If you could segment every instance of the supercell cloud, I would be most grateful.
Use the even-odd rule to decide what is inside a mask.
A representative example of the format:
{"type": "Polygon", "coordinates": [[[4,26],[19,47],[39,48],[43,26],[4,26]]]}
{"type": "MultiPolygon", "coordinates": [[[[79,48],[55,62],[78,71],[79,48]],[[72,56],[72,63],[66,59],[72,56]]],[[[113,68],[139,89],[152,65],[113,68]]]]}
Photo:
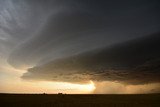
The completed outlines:
{"type": "Polygon", "coordinates": [[[159,47],[160,45],[160,33],[156,34],[155,34],[144,37],[138,39],[132,40],[112,46],[108,48],[104,48],[69,57],[58,59],[48,63],[40,66],[34,67],[28,70],[28,72],[23,75],[22,78],[27,79],[31,79],[56,81],[77,82],[88,82],[89,80],[98,81],[115,81],[122,82],[128,84],[134,84],[159,83],[160,81],[160,51],[159,47]]]}
{"type": "MultiPolygon", "coordinates": [[[[27,11],[23,11],[22,7],[17,8],[17,3],[15,2],[7,3],[13,5],[11,6],[15,8],[18,15],[13,16],[19,23],[22,19],[22,26],[16,29],[13,27],[9,28],[19,34],[12,35],[12,42],[14,41],[16,45],[14,49],[10,54],[8,60],[9,64],[10,64],[16,68],[31,67],[37,65],[46,63],[52,60],[64,57],[70,56],[88,51],[95,49],[113,45],[120,42],[154,33],[159,32],[159,28],[160,24],[159,19],[160,18],[158,8],[160,7],[156,1],[128,1],[124,0],[120,2],[121,1],[109,1],[101,0],[103,1],[89,0],[71,0],[67,1],[61,0],[56,0],[44,2],[43,0],[41,1],[27,1],[16,1],[25,6],[27,11]],[[22,18],[18,21],[18,16],[22,18]],[[23,34],[22,32],[28,32],[23,34]],[[16,41],[16,38],[20,39],[16,41]],[[25,27],[21,30],[19,29],[25,27]],[[19,38],[20,35],[22,39],[19,38]],[[26,18],[25,21],[23,18],[26,18]]],[[[7,10],[11,15],[12,10],[7,10]]],[[[10,23],[7,19],[6,23],[10,23]]],[[[11,20],[12,23],[16,21],[11,20]]],[[[11,5],[6,5],[9,7],[11,5]]],[[[19,24],[14,24],[15,26],[19,24]]]]}
{"type": "Polygon", "coordinates": [[[151,83],[160,83],[160,16],[159,11],[160,9],[158,0],[116,0],[42,0],[0,0],[0,57],[0,63],[6,62],[16,69],[25,69],[28,71],[23,74],[21,78],[27,80],[64,81],[62,82],[81,83],[85,83],[91,80],[96,81],[106,81],[119,82],[125,84],[137,85],[151,83]]]}

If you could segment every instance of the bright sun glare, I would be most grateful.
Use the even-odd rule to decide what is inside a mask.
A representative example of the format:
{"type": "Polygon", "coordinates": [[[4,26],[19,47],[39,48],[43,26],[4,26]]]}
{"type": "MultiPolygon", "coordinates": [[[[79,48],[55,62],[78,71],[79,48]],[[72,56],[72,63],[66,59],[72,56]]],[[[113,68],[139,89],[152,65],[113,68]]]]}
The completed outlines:
{"type": "Polygon", "coordinates": [[[36,83],[36,87],[37,85],[40,89],[44,90],[43,89],[47,90],[44,92],[49,93],[60,93],[58,92],[67,93],[72,93],[70,94],[79,93],[83,93],[81,94],[86,93],[91,93],[96,88],[93,81],[89,81],[91,82],[87,84],[75,84],[63,82],[42,82],[36,83]]]}
{"type": "Polygon", "coordinates": [[[94,85],[93,81],[90,81],[90,84],[80,85],[79,84],[77,88],[80,90],[93,91],[95,89],[95,85],[94,85]]]}

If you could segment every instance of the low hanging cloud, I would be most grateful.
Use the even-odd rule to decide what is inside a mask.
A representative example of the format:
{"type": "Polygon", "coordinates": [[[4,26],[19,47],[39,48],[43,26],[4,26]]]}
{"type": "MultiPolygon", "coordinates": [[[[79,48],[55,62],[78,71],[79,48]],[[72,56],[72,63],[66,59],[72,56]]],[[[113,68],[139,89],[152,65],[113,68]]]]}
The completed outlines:
{"type": "Polygon", "coordinates": [[[25,79],[37,80],[58,81],[82,83],[88,82],[89,80],[98,81],[113,81],[120,82],[126,84],[131,84],[133,85],[151,83],[159,83],[160,81],[160,47],[159,49],[160,43],[160,33],[159,33],[148,36],[142,37],[138,39],[132,40],[109,47],[99,49],[72,56],[59,59],[50,62],[45,64],[28,69],[28,72],[23,74],[22,78],[25,79]]]}
{"type": "MultiPolygon", "coordinates": [[[[110,84],[103,82],[120,82],[126,84],[139,85],[149,83],[159,83],[160,50],[159,48],[160,44],[159,34],[153,35],[147,37],[148,34],[152,34],[156,32],[160,32],[160,16],[159,12],[160,8],[158,0],[107,0],[33,0],[0,0],[0,75],[5,75],[3,74],[9,70],[6,68],[11,66],[18,70],[24,69],[28,71],[22,75],[22,79],[29,80],[61,81],[75,83],[85,83],[91,80],[98,86],[102,81],[102,86],[106,87],[110,84]]],[[[118,88],[114,87],[109,90],[120,89],[121,85],[118,88]]],[[[20,72],[11,72],[16,74],[20,72]]],[[[160,90],[157,88],[153,90],[160,90]]],[[[123,90],[123,85],[121,89],[123,90]]],[[[100,87],[97,91],[99,91],[100,87]]]]}
{"type": "Polygon", "coordinates": [[[95,86],[97,87],[93,92],[93,93],[104,94],[104,93],[109,94],[111,93],[116,94],[130,94],[137,93],[135,94],[142,93],[159,93],[160,91],[160,83],[143,84],[135,85],[127,85],[116,82],[104,81],[102,82],[95,82],[95,86]]]}

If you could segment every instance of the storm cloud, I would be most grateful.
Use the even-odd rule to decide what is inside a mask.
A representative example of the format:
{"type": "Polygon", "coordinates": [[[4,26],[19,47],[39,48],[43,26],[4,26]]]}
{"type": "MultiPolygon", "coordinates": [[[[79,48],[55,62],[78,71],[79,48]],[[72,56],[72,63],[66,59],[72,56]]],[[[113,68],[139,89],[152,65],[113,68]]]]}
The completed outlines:
{"type": "Polygon", "coordinates": [[[160,81],[160,47],[159,49],[160,43],[160,33],[156,33],[158,34],[155,34],[129,41],[115,45],[112,46],[92,51],[77,55],[69,57],[58,59],[48,63],[40,66],[34,67],[28,70],[28,72],[23,75],[22,78],[27,79],[47,80],[52,81],[56,81],[77,82],[88,82],[89,80],[98,81],[116,81],[121,82],[127,84],[138,84],[155,83],[159,83],[160,81]]]}
{"type": "MultiPolygon", "coordinates": [[[[14,31],[18,32],[23,31],[28,32],[23,34],[18,33],[22,39],[16,37],[21,40],[14,41],[17,44],[10,53],[10,55],[8,59],[8,63],[18,69],[32,67],[37,65],[46,63],[52,60],[60,58],[74,55],[78,54],[95,49],[100,48],[111,45],[131,39],[135,38],[156,32],[158,32],[160,24],[159,20],[160,16],[158,11],[159,7],[157,1],[129,1],[125,0],[121,1],[116,0],[114,1],[109,1],[101,0],[103,1],[89,0],[71,0],[67,1],[61,0],[56,0],[44,2],[43,0],[39,2],[25,1],[21,1],[26,7],[28,11],[24,11],[20,10],[22,8],[16,10],[23,11],[18,16],[25,14],[30,14],[26,20],[27,21],[20,23],[29,25],[20,31],[16,30],[14,31]]],[[[16,7],[15,3],[13,2],[14,6],[16,7]]],[[[21,26],[18,28],[17,29],[21,28],[21,26]]]]}
{"type": "Polygon", "coordinates": [[[160,16],[159,12],[160,8],[160,2],[157,0],[33,0],[0,0],[0,75],[7,72],[7,68],[13,67],[15,69],[21,71],[21,80],[54,81],[58,81],[76,83],[86,83],[91,80],[98,84],[101,82],[118,82],[123,84],[136,85],[141,85],[149,83],[160,84],[160,16]]]}

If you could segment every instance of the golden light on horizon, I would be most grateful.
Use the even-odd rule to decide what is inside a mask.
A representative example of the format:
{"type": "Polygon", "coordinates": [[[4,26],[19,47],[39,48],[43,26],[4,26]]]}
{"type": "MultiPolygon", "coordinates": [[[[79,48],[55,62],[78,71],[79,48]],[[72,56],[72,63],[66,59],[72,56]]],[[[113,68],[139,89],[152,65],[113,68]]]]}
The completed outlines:
{"type": "Polygon", "coordinates": [[[74,94],[92,94],[97,93],[104,94],[127,94],[148,93],[159,92],[160,87],[159,83],[142,84],[138,85],[126,85],[122,83],[118,82],[110,81],[94,81],[94,82],[91,80],[87,82],[89,83],[83,84],[85,83],[80,84],[65,82],[46,81],[24,80],[19,77],[24,73],[28,71],[24,70],[22,70],[16,69],[6,64],[6,65],[0,68],[6,71],[0,75],[0,82],[1,80],[0,88],[1,86],[0,91],[6,93],[42,93],[55,94],[59,93],[74,94]]]}
{"type": "Polygon", "coordinates": [[[84,84],[80,84],[65,82],[46,81],[31,81],[33,80],[26,81],[20,78],[20,76],[27,70],[22,70],[16,69],[8,65],[6,65],[4,69],[7,71],[5,72],[11,75],[1,75],[1,79],[0,77],[1,82],[0,87],[1,87],[0,91],[6,93],[10,92],[11,93],[54,93],[59,93],[76,94],[86,94],[91,93],[96,89],[95,85],[93,81],[89,81],[88,83],[84,84]],[[14,79],[14,83],[12,82],[14,79]],[[21,87],[16,87],[19,86],[21,87]]]}
{"type": "MultiPolygon", "coordinates": [[[[47,89],[52,89],[52,88],[56,89],[56,92],[61,92],[73,94],[76,93],[84,94],[82,93],[90,93],[94,91],[95,89],[96,88],[94,82],[93,84],[93,80],[92,82],[91,80],[89,84],[77,84],[62,82],[44,82],[40,84],[43,85],[43,86],[49,88],[47,89]]],[[[49,92],[50,94],[50,91],[49,92]]]]}
{"type": "Polygon", "coordinates": [[[94,91],[95,87],[96,88],[93,82],[94,81],[90,81],[90,84],[86,84],[80,85],[78,83],[77,87],[78,89],[90,92],[94,91]]]}
{"type": "Polygon", "coordinates": [[[93,82],[91,80],[90,83],[86,84],[76,84],[64,82],[54,82],[42,81],[38,82],[34,81],[18,81],[17,79],[16,83],[15,83],[11,85],[11,82],[7,83],[7,86],[1,86],[4,88],[0,89],[0,90],[6,92],[10,90],[13,90],[9,92],[12,93],[42,93],[55,94],[59,93],[74,94],[88,94],[93,92],[96,88],[93,82]],[[17,85],[22,87],[15,87],[18,86],[17,85]]]}

